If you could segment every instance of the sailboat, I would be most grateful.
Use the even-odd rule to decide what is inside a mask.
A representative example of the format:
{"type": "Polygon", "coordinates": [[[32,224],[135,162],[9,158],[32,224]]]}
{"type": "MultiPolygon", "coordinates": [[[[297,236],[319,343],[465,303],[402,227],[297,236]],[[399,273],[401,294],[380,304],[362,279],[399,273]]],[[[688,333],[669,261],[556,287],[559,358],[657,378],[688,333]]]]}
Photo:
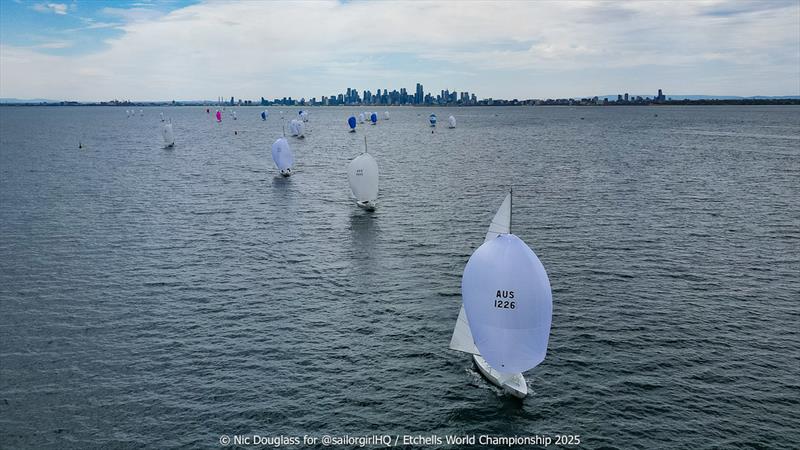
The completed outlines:
{"type": "Polygon", "coordinates": [[[237,120],[237,116],[236,111],[232,111],[232,116],[233,120],[237,120]]]}
{"type": "Polygon", "coordinates": [[[456,120],[454,116],[450,115],[448,119],[449,123],[449,128],[454,129],[452,128],[456,128],[456,120]]]}
{"type": "Polygon", "coordinates": [[[163,112],[160,113],[160,118],[161,122],[165,122],[165,118],[163,112]]]}
{"type": "Polygon", "coordinates": [[[389,111],[384,111],[384,120],[389,120],[390,118],[390,116],[389,111]]]}
{"type": "Polygon", "coordinates": [[[365,124],[365,113],[361,112],[363,113],[359,113],[359,122],[363,124],[364,122],[365,124]]]}
{"type": "Polygon", "coordinates": [[[305,125],[301,120],[293,119],[290,123],[290,130],[293,136],[297,137],[297,138],[301,139],[305,138],[304,133],[305,129],[305,125]]]}
{"type": "Polygon", "coordinates": [[[371,113],[370,118],[371,124],[374,125],[377,123],[377,114],[378,113],[375,112],[371,113]]]}
{"type": "Polygon", "coordinates": [[[512,197],[511,191],[505,198],[492,221],[483,243],[471,256],[465,268],[462,280],[462,297],[463,301],[449,347],[454,350],[472,354],[479,372],[490,381],[515,397],[524,398],[527,394],[527,385],[522,373],[533,368],[544,360],[547,348],[552,316],[552,295],[548,277],[544,268],[535,253],[519,238],[511,233],[512,197]]]}
{"type": "Polygon", "coordinates": [[[165,148],[173,148],[175,144],[173,129],[171,122],[164,123],[162,130],[162,135],[164,140],[165,148]]]}
{"type": "Polygon", "coordinates": [[[266,120],[268,116],[268,112],[269,111],[265,110],[260,113],[262,120],[262,121],[266,121],[266,120]]]}
{"type": "Polygon", "coordinates": [[[431,114],[429,117],[430,125],[431,127],[435,127],[436,126],[437,118],[435,114],[431,114]]]}
{"type": "Polygon", "coordinates": [[[350,116],[348,119],[348,124],[350,128],[350,132],[353,133],[356,131],[356,119],[354,116],[350,116]]]}
{"type": "Polygon", "coordinates": [[[304,110],[300,110],[299,113],[300,119],[304,122],[308,122],[308,113],[304,110]]]}
{"type": "Polygon", "coordinates": [[[222,122],[222,116],[220,110],[216,110],[216,112],[215,114],[217,122],[220,123],[222,122]]]}
{"type": "Polygon", "coordinates": [[[369,211],[375,211],[378,190],[379,174],[376,160],[367,152],[365,135],[365,146],[364,153],[353,159],[348,166],[348,180],[353,194],[356,199],[357,206],[369,211]]]}
{"type": "Polygon", "coordinates": [[[275,141],[272,146],[272,155],[274,163],[280,171],[280,174],[285,177],[291,176],[292,172],[293,158],[293,154],[286,138],[282,137],[275,141]]]}

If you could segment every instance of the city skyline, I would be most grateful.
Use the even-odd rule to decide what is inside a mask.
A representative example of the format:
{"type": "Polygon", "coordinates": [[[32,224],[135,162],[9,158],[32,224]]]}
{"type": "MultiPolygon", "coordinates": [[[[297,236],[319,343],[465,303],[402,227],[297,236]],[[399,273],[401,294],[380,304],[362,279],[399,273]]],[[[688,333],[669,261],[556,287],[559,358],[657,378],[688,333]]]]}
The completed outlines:
{"type": "Polygon", "coordinates": [[[14,0],[0,0],[0,97],[69,99],[89,102],[121,97],[137,101],[165,99],[202,99],[215,92],[228,92],[242,98],[311,97],[327,96],[344,86],[404,86],[410,91],[418,81],[435,93],[458,86],[486,98],[523,99],[591,96],[609,92],[651,92],[656,85],[667,91],[725,96],[800,96],[800,4],[793,0],[768,2],[726,1],[669,3],[649,2],[612,3],[591,1],[510,3],[475,2],[455,8],[443,2],[388,2],[332,1],[292,3],[123,0],[114,2],[72,0],[61,3],[14,0]]]}

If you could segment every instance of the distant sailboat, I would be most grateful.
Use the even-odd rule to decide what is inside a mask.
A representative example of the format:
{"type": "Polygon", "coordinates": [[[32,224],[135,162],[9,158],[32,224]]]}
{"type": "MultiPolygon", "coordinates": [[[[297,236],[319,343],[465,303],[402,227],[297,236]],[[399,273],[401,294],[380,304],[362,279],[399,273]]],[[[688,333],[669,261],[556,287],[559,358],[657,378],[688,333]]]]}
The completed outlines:
{"type": "Polygon", "coordinates": [[[370,118],[371,124],[374,125],[377,123],[377,113],[373,112],[372,114],[371,112],[370,118]]]}
{"type": "Polygon", "coordinates": [[[350,128],[350,132],[353,133],[356,131],[356,119],[354,116],[350,116],[348,119],[348,124],[350,128]]]}
{"type": "Polygon", "coordinates": [[[305,110],[301,110],[299,113],[300,119],[304,122],[308,122],[308,114],[305,110]]]}
{"type": "Polygon", "coordinates": [[[222,116],[220,110],[216,110],[215,116],[218,123],[222,122],[222,116]]]}
{"type": "Polygon", "coordinates": [[[262,120],[262,121],[266,121],[268,116],[268,112],[269,111],[265,110],[260,113],[262,120]]]}
{"type": "Polygon", "coordinates": [[[168,122],[163,125],[162,130],[162,135],[164,140],[165,148],[173,148],[175,144],[172,122],[168,122]]]}
{"type": "Polygon", "coordinates": [[[348,180],[353,194],[359,207],[369,211],[374,211],[378,193],[378,186],[379,176],[377,163],[373,157],[367,152],[366,145],[366,135],[365,137],[365,151],[360,155],[351,161],[348,167],[348,180]]]}
{"type": "Polygon", "coordinates": [[[454,116],[450,115],[448,119],[449,123],[449,128],[454,129],[452,128],[456,128],[456,120],[454,116]]]}
{"type": "Polygon", "coordinates": [[[232,116],[233,120],[237,120],[237,116],[236,111],[232,111],[232,116]]]}
{"type": "Polygon", "coordinates": [[[548,343],[552,314],[552,296],[549,281],[544,268],[536,255],[521,239],[510,233],[512,210],[512,194],[508,193],[493,219],[483,243],[471,256],[465,268],[462,280],[462,305],[450,344],[451,349],[472,354],[479,371],[490,381],[512,395],[523,399],[527,394],[527,385],[522,373],[536,366],[544,360],[548,343]]]}
{"type": "Polygon", "coordinates": [[[430,126],[433,127],[435,127],[436,126],[437,118],[435,114],[431,114],[429,117],[430,126]]]}
{"type": "Polygon", "coordinates": [[[364,114],[363,112],[359,114],[359,122],[363,124],[363,122],[364,124],[366,119],[365,116],[365,112],[364,114]]]}
{"type": "Polygon", "coordinates": [[[141,108],[139,111],[140,117],[143,117],[143,111],[141,108]]]}
{"type": "Polygon", "coordinates": [[[165,118],[163,112],[160,113],[160,118],[161,122],[165,122],[165,118]]]}
{"type": "Polygon", "coordinates": [[[305,127],[304,123],[300,120],[293,119],[290,123],[290,129],[292,136],[302,139],[306,136],[304,136],[305,127]]]}
{"type": "Polygon", "coordinates": [[[390,118],[390,116],[389,111],[384,111],[384,120],[389,120],[390,118]]]}
{"type": "Polygon", "coordinates": [[[291,176],[293,163],[293,154],[287,140],[284,138],[280,138],[274,142],[272,146],[272,154],[273,160],[276,166],[280,171],[280,174],[285,177],[291,176]]]}

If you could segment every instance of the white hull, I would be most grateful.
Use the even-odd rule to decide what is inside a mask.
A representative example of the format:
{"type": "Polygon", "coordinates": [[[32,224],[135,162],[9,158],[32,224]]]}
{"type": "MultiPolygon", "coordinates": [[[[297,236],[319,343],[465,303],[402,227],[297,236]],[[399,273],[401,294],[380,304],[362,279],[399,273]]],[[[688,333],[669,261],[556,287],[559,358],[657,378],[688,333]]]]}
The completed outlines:
{"type": "Polygon", "coordinates": [[[374,211],[377,204],[373,201],[357,201],[356,203],[358,207],[359,207],[368,211],[374,211]]]}
{"type": "Polygon", "coordinates": [[[290,169],[284,169],[286,170],[281,170],[280,173],[283,177],[288,177],[292,175],[292,170],[290,169]]]}
{"type": "Polygon", "coordinates": [[[479,355],[473,355],[473,359],[481,374],[488,380],[502,389],[507,393],[519,398],[525,398],[527,395],[527,385],[523,375],[520,373],[501,373],[492,368],[484,358],[479,355]]]}

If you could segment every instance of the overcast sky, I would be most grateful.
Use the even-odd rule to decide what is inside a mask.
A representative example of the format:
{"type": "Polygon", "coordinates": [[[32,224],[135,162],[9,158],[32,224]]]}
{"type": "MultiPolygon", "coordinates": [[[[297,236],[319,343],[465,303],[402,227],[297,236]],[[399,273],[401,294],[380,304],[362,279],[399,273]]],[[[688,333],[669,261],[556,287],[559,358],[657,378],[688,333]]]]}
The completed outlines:
{"type": "Polygon", "coordinates": [[[44,1],[0,0],[0,97],[66,99],[85,101],[114,99],[149,100],[281,97],[318,97],[343,92],[348,86],[364,90],[414,88],[419,81],[429,93],[445,89],[474,92],[481,98],[554,98],[625,93],[654,95],[659,87],[668,94],[757,95],[800,95],[800,0],[751,1],[621,2],[429,2],[330,1],[285,3],[262,1],[44,1]]]}

